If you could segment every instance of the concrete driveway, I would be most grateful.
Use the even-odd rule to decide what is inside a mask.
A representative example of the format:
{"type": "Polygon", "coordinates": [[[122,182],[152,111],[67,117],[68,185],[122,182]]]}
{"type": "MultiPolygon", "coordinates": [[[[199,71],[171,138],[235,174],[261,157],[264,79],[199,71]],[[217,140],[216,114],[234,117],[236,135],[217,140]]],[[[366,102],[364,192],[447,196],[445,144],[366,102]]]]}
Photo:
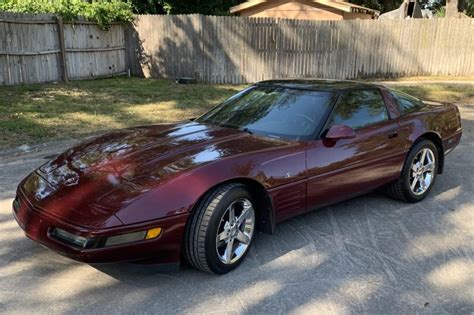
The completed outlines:
{"type": "Polygon", "coordinates": [[[259,234],[247,259],[235,272],[222,276],[213,276],[185,267],[179,270],[164,272],[155,266],[124,264],[92,266],[68,260],[28,240],[12,218],[10,208],[16,185],[22,177],[44,162],[49,156],[65,149],[69,142],[52,143],[36,151],[15,156],[12,152],[0,152],[0,313],[6,313],[212,313],[310,313],[314,314],[343,313],[409,313],[466,314],[474,312],[474,138],[474,105],[462,106],[465,133],[460,146],[447,157],[445,172],[438,180],[428,199],[418,204],[410,204],[394,201],[375,193],[297,217],[279,225],[275,235],[259,234]]]}

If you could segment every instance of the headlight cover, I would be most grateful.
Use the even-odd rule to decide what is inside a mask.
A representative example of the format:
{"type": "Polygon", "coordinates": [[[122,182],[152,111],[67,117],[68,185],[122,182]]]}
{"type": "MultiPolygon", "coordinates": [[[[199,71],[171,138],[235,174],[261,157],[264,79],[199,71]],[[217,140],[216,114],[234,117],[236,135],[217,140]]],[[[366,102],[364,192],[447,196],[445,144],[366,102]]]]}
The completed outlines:
{"type": "Polygon", "coordinates": [[[73,234],[64,230],[58,228],[54,228],[50,233],[51,236],[56,239],[61,241],[72,245],[76,247],[87,248],[91,247],[94,241],[94,239],[84,237],[73,234]]]}
{"type": "Polygon", "coordinates": [[[75,247],[87,249],[94,248],[100,248],[114,246],[131,243],[139,241],[148,240],[158,238],[161,234],[162,230],[160,227],[157,227],[146,230],[140,231],[118,235],[105,238],[89,238],[77,235],[58,228],[52,228],[50,231],[50,236],[57,240],[74,246],[75,247]]]}

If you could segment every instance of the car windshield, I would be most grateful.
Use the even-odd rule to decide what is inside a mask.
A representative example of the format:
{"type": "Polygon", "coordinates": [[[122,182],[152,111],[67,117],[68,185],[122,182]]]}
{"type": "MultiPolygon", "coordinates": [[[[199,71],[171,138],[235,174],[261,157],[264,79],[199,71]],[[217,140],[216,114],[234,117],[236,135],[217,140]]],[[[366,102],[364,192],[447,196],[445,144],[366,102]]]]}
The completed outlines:
{"type": "Polygon", "coordinates": [[[199,122],[239,129],[263,135],[300,140],[312,138],[317,129],[322,123],[323,118],[335,99],[336,93],[323,91],[317,91],[294,89],[276,86],[253,86],[233,96],[196,120],[199,122]]]}

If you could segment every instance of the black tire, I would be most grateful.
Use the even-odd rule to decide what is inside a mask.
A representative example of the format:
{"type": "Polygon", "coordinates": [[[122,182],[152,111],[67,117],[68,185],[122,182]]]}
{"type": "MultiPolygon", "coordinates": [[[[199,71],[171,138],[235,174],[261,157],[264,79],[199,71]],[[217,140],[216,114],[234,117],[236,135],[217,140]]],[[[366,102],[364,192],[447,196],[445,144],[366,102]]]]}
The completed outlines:
{"type": "Polygon", "coordinates": [[[250,240],[250,244],[241,258],[237,261],[231,264],[225,264],[220,261],[216,249],[216,238],[220,221],[229,205],[241,198],[246,198],[255,206],[251,195],[244,185],[236,183],[230,183],[218,187],[206,195],[198,204],[188,221],[185,232],[184,239],[184,257],[189,264],[197,269],[210,273],[220,274],[224,274],[236,268],[243,261],[249,250],[253,237],[250,240]]]}
{"type": "Polygon", "coordinates": [[[411,203],[415,203],[424,199],[428,194],[432,188],[437,177],[439,161],[438,156],[438,150],[432,141],[426,139],[422,139],[414,144],[414,145],[408,154],[402,171],[399,179],[384,187],[383,191],[392,198],[411,203]],[[417,195],[410,189],[410,175],[412,163],[420,151],[425,148],[430,148],[434,155],[434,165],[433,178],[429,187],[424,193],[417,195]]]}

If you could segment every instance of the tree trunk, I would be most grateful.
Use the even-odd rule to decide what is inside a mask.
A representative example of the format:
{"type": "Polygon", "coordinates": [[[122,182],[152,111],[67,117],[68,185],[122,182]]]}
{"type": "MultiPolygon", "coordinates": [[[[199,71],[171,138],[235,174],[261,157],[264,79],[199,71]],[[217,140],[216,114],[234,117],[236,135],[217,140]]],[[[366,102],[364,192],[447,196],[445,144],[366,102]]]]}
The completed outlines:
{"type": "Polygon", "coordinates": [[[447,18],[454,17],[458,17],[458,7],[459,1],[457,0],[446,0],[446,16],[447,18]]]}

